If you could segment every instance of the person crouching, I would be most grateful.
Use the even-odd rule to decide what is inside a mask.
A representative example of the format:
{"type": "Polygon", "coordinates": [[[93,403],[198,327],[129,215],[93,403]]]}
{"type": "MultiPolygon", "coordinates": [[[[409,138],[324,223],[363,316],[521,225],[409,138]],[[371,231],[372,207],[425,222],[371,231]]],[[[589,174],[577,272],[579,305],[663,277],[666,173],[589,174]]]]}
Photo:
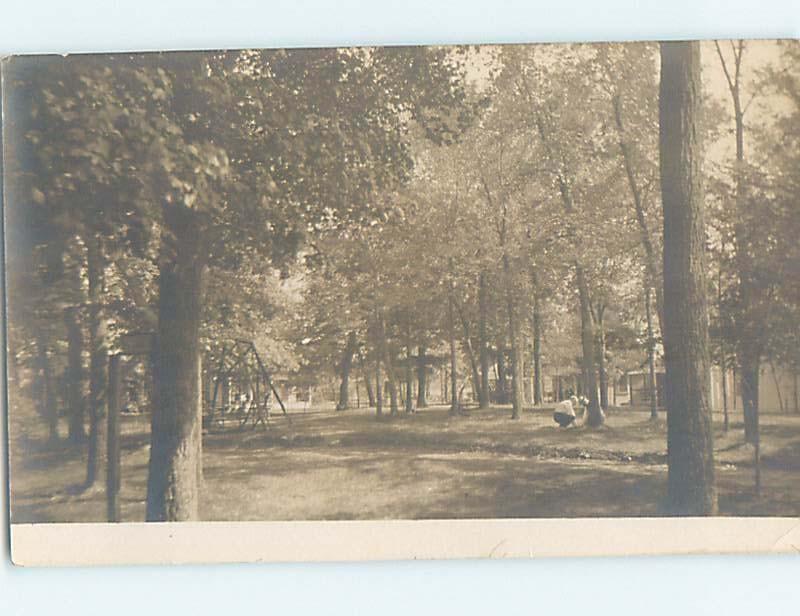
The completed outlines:
{"type": "Polygon", "coordinates": [[[571,397],[556,404],[553,416],[554,421],[563,429],[575,424],[576,418],[576,414],[574,408],[578,403],[576,396],[571,396],[571,397]]]}

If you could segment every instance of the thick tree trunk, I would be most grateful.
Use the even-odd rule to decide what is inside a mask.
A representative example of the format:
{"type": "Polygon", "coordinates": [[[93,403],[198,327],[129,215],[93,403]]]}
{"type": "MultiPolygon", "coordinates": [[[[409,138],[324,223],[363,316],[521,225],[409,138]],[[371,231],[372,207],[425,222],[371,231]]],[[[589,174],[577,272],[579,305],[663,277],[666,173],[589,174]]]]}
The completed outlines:
{"type": "Polygon", "coordinates": [[[425,408],[427,405],[427,373],[426,352],[426,348],[424,344],[418,344],[417,367],[417,408],[425,408]]]}
{"type": "Polygon", "coordinates": [[[490,362],[489,343],[487,335],[488,305],[486,272],[481,272],[479,279],[479,328],[480,350],[480,375],[479,406],[482,410],[490,407],[489,384],[489,376],[490,362]]]}
{"type": "Polygon", "coordinates": [[[602,425],[606,419],[599,402],[597,380],[595,365],[595,338],[591,312],[591,300],[584,270],[580,264],[576,264],[576,271],[579,294],[581,329],[582,359],[582,377],[584,393],[589,401],[587,412],[587,425],[594,427],[602,425]]]}
{"type": "Polygon", "coordinates": [[[108,350],[107,341],[107,323],[104,308],[104,274],[105,262],[102,243],[99,237],[91,236],[87,238],[87,266],[89,314],[90,362],[89,385],[89,411],[90,421],[87,463],[86,486],[92,487],[99,477],[105,477],[106,451],[106,419],[108,350]]]}
{"type": "Polygon", "coordinates": [[[651,289],[648,283],[646,283],[645,296],[645,302],[647,329],[648,361],[650,384],[650,418],[655,421],[658,417],[657,383],[656,376],[655,347],[656,343],[653,330],[653,324],[651,304],[651,289]]]}
{"type": "Polygon", "coordinates": [[[185,521],[198,519],[199,493],[198,481],[201,445],[201,422],[198,410],[201,406],[199,329],[201,321],[203,272],[205,265],[202,227],[195,212],[172,205],[165,209],[166,227],[161,246],[159,282],[159,305],[155,371],[156,401],[152,414],[151,443],[147,492],[147,521],[185,521]]]}
{"type": "Polygon", "coordinates": [[[81,443],[86,439],[85,424],[84,388],[83,345],[83,338],[78,307],[70,307],[64,310],[64,316],[67,333],[67,349],[66,388],[67,406],[69,419],[68,424],[68,440],[73,443],[81,443]]]}
{"type": "Polygon", "coordinates": [[[660,163],[664,225],[664,344],[666,371],[666,398],[668,430],[668,505],[671,513],[683,515],[710,515],[716,513],[716,503],[709,389],[708,321],[706,291],[704,241],[704,204],[698,122],[701,102],[700,47],[698,42],[661,42],[660,123],[660,163]]]}
{"type": "Polygon", "coordinates": [[[336,410],[341,411],[349,408],[349,382],[352,362],[357,346],[356,331],[351,331],[348,335],[340,367],[340,377],[341,379],[339,391],[339,395],[336,410]]]}

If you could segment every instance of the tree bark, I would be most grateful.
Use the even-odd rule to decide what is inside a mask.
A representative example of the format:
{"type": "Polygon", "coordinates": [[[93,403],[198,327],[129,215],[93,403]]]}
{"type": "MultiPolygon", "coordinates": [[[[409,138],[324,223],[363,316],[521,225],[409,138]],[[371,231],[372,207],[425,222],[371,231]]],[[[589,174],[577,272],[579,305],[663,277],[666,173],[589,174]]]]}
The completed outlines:
{"type": "Polygon", "coordinates": [[[543,383],[542,360],[542,322],[541,303],[535,275],[534,276],[533,321],[533,375],[534,379],[533,398],[534,405],[539,405],[543,403],[543,383]]]}
{"type": "Polygon", "coordinates": [[[105,261],[102,242],[98,236],[88,236],[87,241],[87,267],[89,312],[90,368],[89,414],[90,418],[87,464],[86,488],[93,486],[99,477],[104,477],[106,460],[106,421],[108,348],[107,337],[107,322],[104,307],[104,277],[105,261]]]}
{"type": "Polygon", "coordinates": [[[68,438],[71,443],[82,443],[86,438],[85,424],[84,387],[83,346],[83,335],[80,322],[79,307],[68,307],[64,312],[64,316],[67,333],[67,363],[66,374],[67,404],[69,417],[68,428],[68,438]]]}
{"type": "Polygon", "coordinates": [[[606,419],[598,397],[597,377],[595,367],[595,338],[591,312],[591,300],[584,270],[580,264],[575,264],[579,294],[581,326],[582,361],[582,377],[584,392],[589,401],[587,412],[587,424],[591,427],[597,427],[603,424],[606,419]]]}
{"type": "Polygon", "coordinates": [[[174,204],[165,208],[165,229],[161,247],[159,281],[159,309],[155,359],[156,403],[152,413],[151,443],[147,491],[147,521],[185,521],[198,519],[199,493],[198,479],[201,447],[201,424],[198,409],[201,405],[199,328],[201,323],[203,274],[205,263],[203,229],[197,213],[174,204]]]}
{"type": "Polygon", "coordinates": [[[427,375],[426,352],[426,348],[424,344],[418,344],[417,367],[417,408],[425,408],[427,405],[427,375]]]}
{"type": "Polygon", "coordinates": [[[349,381],[353,357],[356,351],[357,346],[356,331],[351,331],[348,335],[340,367],[340,375],[341,381],[339,391],[339,398],[337,404],[336,410],[341,411],[346,410],[349,406],[349,381]]]}
{"type": "Polygon", "coordinates": [[[489,343],[487,335],[488,305],[486,273],[482,271],[479,276],[479,328],[480,350],[480,374],[479,407],[482,409],[488,409],[490,405],[489,386],[489,374],[490,364],[489,343]]]}
{"type": "Polygon", "coordinates": [[[710,515],[716,513],[716,503],[709,389],[709,363],[704,241],[704,203],[701,166],[702,156],[698,125],[701,101],[700,47],[698,42],[661,42],[661,74],[659,107],[660,129],[660,165],[664,222],[664,344],[666,371],[666,399],[668,426],[668,506],[671,513],[682,515],[710,515]]]}

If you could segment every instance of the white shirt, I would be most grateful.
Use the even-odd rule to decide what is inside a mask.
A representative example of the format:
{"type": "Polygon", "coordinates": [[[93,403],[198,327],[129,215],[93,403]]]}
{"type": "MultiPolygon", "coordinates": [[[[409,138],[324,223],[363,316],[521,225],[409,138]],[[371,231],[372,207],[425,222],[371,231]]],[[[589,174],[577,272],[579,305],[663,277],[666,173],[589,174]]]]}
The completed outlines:
{"type": "Polygon", "coordinates": [[[569,415],[569,416],[576,417],[571,401],[568,399],[557,403],[554,408],[554,412],[557,412],[569,415]]]}

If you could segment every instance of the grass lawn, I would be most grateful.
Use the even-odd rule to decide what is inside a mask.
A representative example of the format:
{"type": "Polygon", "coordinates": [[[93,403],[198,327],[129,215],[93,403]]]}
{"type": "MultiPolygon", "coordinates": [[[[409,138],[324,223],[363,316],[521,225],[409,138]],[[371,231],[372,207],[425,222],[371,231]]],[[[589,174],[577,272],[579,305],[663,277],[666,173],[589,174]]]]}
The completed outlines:
{"type": "MultiPolygon", "coordinates": [[[[229,431],[204,435],[204,475],[200,507],[202,520],[292,520],[627,516],[658,516],[666,487],[666,423],[649,421],[648,412],[628,409],[612,410],[603,429],[593,430],[581,427],[562,430],[553,423],[549,409],[529,409],[518,422],[510,420],[510,408],[496,407],[485,411],[471,410],[467,416],[450,418],[442,406],[378,421],[369,408],[342,412],[324,409],[293,413],[291,422],[277,415],[267,430],[229,431]]],[[[762,496],[753,495],[752,449],[744,444],[741,424],[734,423],[727,434],[715,423],[715,442],[720,514],[800,516],[800,415],[766,415],[762,417],[762,496]]],[[[10,466],[12,522],[104,521],[105,503],[102,487],[79,494],[73,488],[83,480],[85,451],[64,445],[48,448],[38,434],[12,429],[10,466]]],[[[147,421],[142,417],[125,417],[123,427],[122,520],[143,521],[149,439],[147,421]]]]}

